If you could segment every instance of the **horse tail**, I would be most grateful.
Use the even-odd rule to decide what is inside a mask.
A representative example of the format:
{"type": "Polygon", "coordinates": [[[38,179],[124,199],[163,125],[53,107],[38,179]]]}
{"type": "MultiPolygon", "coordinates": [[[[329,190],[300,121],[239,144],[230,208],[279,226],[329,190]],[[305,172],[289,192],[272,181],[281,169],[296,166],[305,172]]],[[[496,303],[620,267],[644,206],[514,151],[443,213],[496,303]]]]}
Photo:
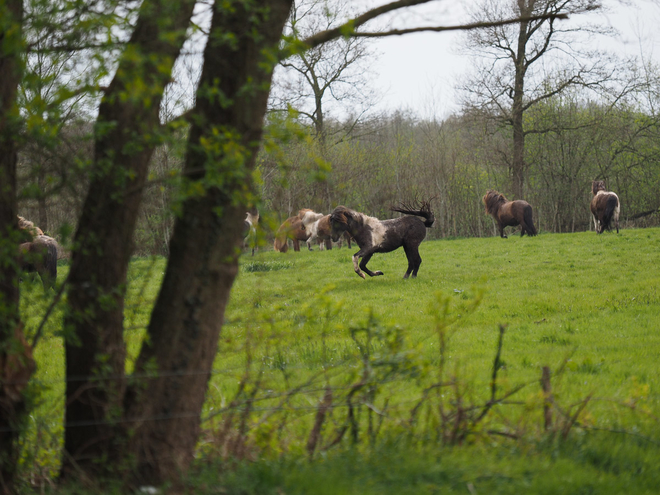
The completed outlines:
{"type": "Polygon", "coordinates": [[[396,207],[391,207],[391,211],[394,211],[410,215],[419,216],[424,218],[424,224],[426,228],[430,228],[435,222],[435,218],[433,213],[430,208],[430,202],[422,202],[420,209],[415,209],[406,204],[401,205],[396,207]]]}
{"type": "Polygon", "coordinates": [[[537,231],[533,223],[533,212],[532,207],[528,205],[524,210],[523,216],[526,226],[526,230],[529,236],[533,236],[537,235],[537,231]]]}
{"type": "Polygon", "coordinates": [[[287,237],[285,236],[283,237],[276,237],[274,243],[274,250],[282,253],[286,253],[288,249],[287,237]]]}
{"type": "Polygon", "coordinates": [[[602,221],[603,229],[611,230],[611,223],[617,207],[618,207],[618,199],[615,194],[608,195],[602,221]]]}

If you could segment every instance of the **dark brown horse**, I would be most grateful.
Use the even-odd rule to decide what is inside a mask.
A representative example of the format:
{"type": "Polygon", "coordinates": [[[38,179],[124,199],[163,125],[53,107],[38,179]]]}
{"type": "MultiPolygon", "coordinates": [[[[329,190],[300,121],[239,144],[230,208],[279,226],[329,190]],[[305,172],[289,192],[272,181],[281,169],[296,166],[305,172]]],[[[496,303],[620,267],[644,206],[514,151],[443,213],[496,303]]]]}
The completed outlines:
{"type": "Polygon", "coordinates": [[[353,263],[355,272],[364,279],[366,274],[373,276],[383,275],[382,271],[371,272],[366,266],[374,253],[386,253],[403,246],[408,262],[408,268],[403,278],[416,277],[422,260],[419,254],[419,246],[426,236],[426,229],[432,226],[435,220],[429,202],[422,202],[421,206],[417,207],[405,205],[390,208],[395,211],[411,215],[382,221],[342,206],[338,206],[330,215],[332,241],[337,242],[344,233],[348,232],[361,249],[353,255],[353,263]]]}
{"type": "Polygon", "coordinates": [[[288,239],[293,240],[294,251],[300,251],[300,241],[305,241],[308,239],[309,235],[299,215],[290,217],[280,226],[275,235],[274,250],[285,254],[288,250],[288,239]]]}
{"type": "Polygon", "coordinates": [[[33,241],[20,244],[19,249],[19,262],[22,270],[28,272],[37,272],[41,278],[45,291],[54,287],[57,276],[57,259],[58,255],[57,250],[57,242],[51,237],[44,235],[37,235],[33,241]]]}
{"type": "Polygon", "coordinates": [[[526,233],[532,236],[536,235],[537,231],[533,223],[533,213],[532,208],[526,201],[522,200],[508,201],[504,195],[494,190],[488,190],[482,199],[486,209],[486,213],[490,215],[497,221],[501,238],[508,238],[504,233],[504,228],[508,226],[521,226],[521,238],[526,233]]]}
{"type": "Polygon", "coordinates": [[[590,208],[593,216],[594,226],[597,233],[600,234],[605,230],[612,230],[611,224],[613,220],[618,234],[619,232],[619,221],[620,205],[618,196],[613,192],[609,192],[605,190],[605,182],[601,180],[596,180],[592,182],[592,191],[593,197],[590,204],[590,208]]]}

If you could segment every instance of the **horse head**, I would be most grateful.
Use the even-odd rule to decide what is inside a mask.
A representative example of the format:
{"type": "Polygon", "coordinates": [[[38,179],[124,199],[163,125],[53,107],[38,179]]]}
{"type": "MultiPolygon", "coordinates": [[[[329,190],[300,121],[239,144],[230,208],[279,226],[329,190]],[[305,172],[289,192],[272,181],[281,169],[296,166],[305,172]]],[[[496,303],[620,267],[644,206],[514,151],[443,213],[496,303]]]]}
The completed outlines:
{"type": "Polygon", "coordinates": [[[488,190],[484,196],[483,195],[482,202],[484,203],[486,212],[487,214],[491,215],[495,214],[501,205],[507,202],[506,197],[502,194],[494,190],[488,190]]]}
{"type": "Polygon", "coordinates": [[[351,227],[356,221],[354,215],[355,212],[343,206],[337,206],[330,215],[330,219],[329,219],[331,230],[331,237],[333,242],[337,242],[346,230],[351,234],[351,227]]]}
{"type": "Polygon", "coordinates": [[[601,180],[594,180],[592,183],[592,193],[594,196],[598,194],[599,191],[604,191],[606,190],[605,185],[605,181],[601,180]]]}

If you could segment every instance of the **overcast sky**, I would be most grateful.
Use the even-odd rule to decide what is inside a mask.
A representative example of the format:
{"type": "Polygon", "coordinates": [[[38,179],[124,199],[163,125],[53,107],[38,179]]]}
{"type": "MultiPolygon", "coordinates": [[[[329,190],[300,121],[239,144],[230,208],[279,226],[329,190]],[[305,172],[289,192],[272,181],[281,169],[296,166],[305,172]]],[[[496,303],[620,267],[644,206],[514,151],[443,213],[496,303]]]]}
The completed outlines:
{"type": "MultiPolygon", "coordinates": [[[[374,47],[380,55],[374,67],[376,74],[374,85],[382,92],[379,108],[385,110],[409,109],[419,116],[429,118],[435,116],[441,118],[457,110],[457,100],[453,89],[456,82],[470,65],[471,59],[458,53],[461,34],[452,32],[439,33],[423,33],[387,38],[374,42],[374,47]]],[[[621,54],[638,55],[660,62],[660,3],[656,0],[632,0],[625,3],[610,3],[611,12],[598,14],[589,20],[615,27],[621,33],[614,40],[602,42],[611,45],[610,49],[621,54]]],[[[467,21],[461,6],[465,3],[453,1],[434,2],[432,8],[418,13],[388,19],[388,25],[419,25],[423,22],[428,25],[444,25],[467,21]]]]}

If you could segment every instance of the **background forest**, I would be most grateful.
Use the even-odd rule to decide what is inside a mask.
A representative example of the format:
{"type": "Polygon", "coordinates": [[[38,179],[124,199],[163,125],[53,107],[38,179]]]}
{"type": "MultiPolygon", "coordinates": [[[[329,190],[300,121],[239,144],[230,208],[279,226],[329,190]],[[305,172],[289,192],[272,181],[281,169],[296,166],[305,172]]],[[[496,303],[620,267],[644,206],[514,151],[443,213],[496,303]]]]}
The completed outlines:
{"type": "MultiPolygon", "coordinates": [[[[269,135],[258,157],[258,173],[261,178],[261,213],[272,212],[272,228],[302,207],[328,213],[339,203],[380,218],[391,218],[390,205],[413,198],[432,198],[437,221],[428,238],[484,236],[495,235],[492,219],[484,214],[481,198],[489,187],[509,195],[510,159],[508,149],[509,131],[485,116],[463,113],[438,121],[423,120],[408,112],[397,112],[359,123],[346,134],[344,122],[330,122],[327,141],[323,145],[315,138],[314,129],[292,119],[285,121],[273,118],[268,127],[269,135]]],[[[629,100],[610,105],[589,101],[577,93],[549,100],[526,115],[530,123],[549,130],[529,137],[525,148],[529,170],[523,197],[534,206],[535,219],[542,232],[563,233],[592,229],[589,208],[591,180],[606,179],[609,188],[620,196],[623,227],[657,226],[660,222],[660,116],[629,100]]],[[[90,152],[84,137],[86,123],[70,124],[65,142],[52,151],[30,150],[22,155],[23,179],[30,182],[29,172],[37,162],[43,172],[60,167],[77,180],[45,187],[48,192],[40,201],[24,199],[19,206],[22,214],[55,233],[64,224],[74,225],[86,185],[83,172],[71,171],[71,164],[84,164],[90,152]]],[[[183,136],[157,148],[149,168],[155,181],[146,192],[136,232],[136,254],[166,254],[174,216],[170,206],[182,164],[183,136]]]]}

